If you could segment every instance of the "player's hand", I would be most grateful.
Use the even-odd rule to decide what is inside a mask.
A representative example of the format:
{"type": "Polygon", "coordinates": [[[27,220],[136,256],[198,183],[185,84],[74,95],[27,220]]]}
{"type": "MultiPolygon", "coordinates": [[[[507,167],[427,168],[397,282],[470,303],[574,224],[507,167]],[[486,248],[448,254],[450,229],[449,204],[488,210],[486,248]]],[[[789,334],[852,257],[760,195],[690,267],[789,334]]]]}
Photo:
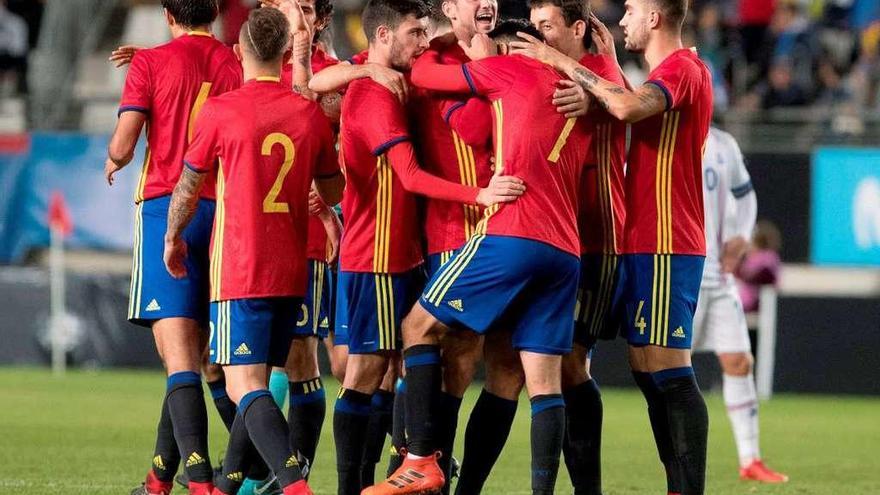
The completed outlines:
{"type": "Polygon", "coordinates": [[[722,271],[725,273],[734,273],[747,253],[749,246],[749,242],[742,235],[728,240],[722,247],[721,260],[722,271]]]}
{"type": "Polygon", "coordinates": [[[341,222],[335,212],[331,209],[327,208],[326,212],[321,216],[324,227],[327,234],[330,251],[328,254],[327,262],[331,264],[335,263],[339,254],[343,228],[341,222]]]}
{"type": "Polygon", "coordinates": [[[392,69],[376,64],[368,63],[364,65],[368,69],[369,76],[372,80],[389,89],[402,103],[407,103],[409,88],[405,76],[401,73],[392,69]]]}
{"type": "Polygon", "coordinates": [[[487,35],[483,33],[477,33],[472,38],[469,43],[460,40],[458,43],[468,57],[473,61],[497,55],[498,53],[498,48],[496,43],[487,35]]]}
{"type": "Polygon", "coordinates": [[[305,16],[298,1],[294,0],[260,0],[261,7],[269,7],[278,9],[286,16],[290,25],[290,29],[291,35],[301,31],[309,33],[309,41],[311,38],[310,27],[305,20],[305,16]]]}
{"type": "Polygon", "coordinates": [[[501,176],[493,176],[488,186],[480,190],[476,199],[477,203],[483,206],[488,207],[498,203],[514,201],[525,192],[526,187],[523,181],[517,177],[499,175],[501,176]]]}
{"type": "Polygon", "coordinates": [[[108,185],[112,186],[115,181],[115,174],[124,167],[117,164],[111,159],[108,157],[105,162],[104,174],[107,181],[108,185]]]}
{"type": "Polygon", "coordinates": [[[570,80],[564,79],[557,82],[558,87],[554,93],[552,103],[557,108],[557,112],[565,114],[565,118],[574,118],[586,115],[590,105],[590,97],[582,86],[570,80]]]}
{"type": "Polygon", "coordinates": [[[181,279],[187,276],[187,270],[185,265],[185,261],[188,251],[186,242],[180,238],[171,239],[166,237],[164,245],[164,253],[163,257],[166,268],[169,274],[176,279],[181,279]]]}
{"type": "Polygon", "coordinates": [[[521,32],[516,33],[523,41],[513,41],[509,43],[512,55],[514,53],[527,56],[554,67],[560,70],[563,62],[567,57],[542,41],[527,33],[521,32]]]}
{"type": "Polygon", "coordinates": [[[309,213],[313,215],[318,215],[325,211],[328,207],[321,198],[314,186],[311,187],[309,194],[309,213]]]}
{"type": "Polygon", "coordinates": [[[616,50],[613,35],[604,23],[601,22],[596,15],[591,13],[589,21],[591,30],[591,37],[598,54],[612,57],[616,62],[616,50]]]}
{"type": "Polygon", "coordinates": [[[123,45],[112,51],[108,60],[114,63],[116,68],[119,68],[124,66],[130,64],[135,54],[139,51],[145,49],[145,47],[134,45],[123,45]]]}

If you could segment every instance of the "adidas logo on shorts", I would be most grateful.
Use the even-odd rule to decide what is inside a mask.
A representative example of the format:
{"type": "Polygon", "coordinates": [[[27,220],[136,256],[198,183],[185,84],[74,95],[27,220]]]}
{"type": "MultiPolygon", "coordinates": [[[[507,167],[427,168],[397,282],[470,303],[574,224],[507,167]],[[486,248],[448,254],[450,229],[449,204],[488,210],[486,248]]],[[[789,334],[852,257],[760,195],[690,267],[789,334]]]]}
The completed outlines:
{"type": "Polygon", "coordinates": [[[319,326],[322,328],[329,328],[329,322],[327,317],[325,317],[321,322],[319,326]]]}
{"type": "Polygon", "coordinates": [[[460,312],[463,312],[463,304],[461,299],[456,299],[448,302],[447,304],[454,309],[460,312]]]}
{"type": "Polygon", "coordinates": [[[685,338],[686,336],[683,327],[679,326],[672,334],[673,337],[681,338],[685,338]]]}
{"type": "Polygon", "coordinates": [[[248,346],[244,343],[243,343],[234,351],[234,355],[238,356],[251,355],[251,352],[248,346]]]}
{"type": "Polygon", "coordinates": [[[145,309],[145,310],[149,312],[162,310],[161,309],[161,307],[158,303],[156,299],[152,299],[145,309]]]}

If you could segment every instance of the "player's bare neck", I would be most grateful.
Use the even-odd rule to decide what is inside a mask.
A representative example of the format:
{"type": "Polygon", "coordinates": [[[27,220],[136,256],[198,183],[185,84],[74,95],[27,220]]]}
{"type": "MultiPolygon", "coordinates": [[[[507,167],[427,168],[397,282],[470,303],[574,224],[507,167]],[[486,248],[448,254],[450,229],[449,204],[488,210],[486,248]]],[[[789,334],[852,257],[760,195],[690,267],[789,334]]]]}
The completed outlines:
{"type": "Polygon", "coordinates": [[[391,68],[392,66],[391,61],[389,56],[382,52],[382,51],[379,47],[371,45],[369,49],[368,54],[367,63],[371,63],[383,66],[384,67],[391,68]]]}
{"type": "Polygon", "coordinates": [[[211,25],[196,26],[192,27],[178,24],[174,24],[170,26],[172,38],[176,39],[182,36],[190,34],[203,35],[211,36],[211,25]]]}
{"type": "Polygon", "coordinates": [[[662,31],[658,31],[650,41],[645,51],[645,57],[651,72],[673,53],[683,48],[680,33],[670,33],[662,31]]]}
{"type": "Polygon", "coordinates": [[[452,25],[452,30],[457,40],[465,42],[469,44],[475,34],[472,27],[465,26],[458,23],[452,25]]]}

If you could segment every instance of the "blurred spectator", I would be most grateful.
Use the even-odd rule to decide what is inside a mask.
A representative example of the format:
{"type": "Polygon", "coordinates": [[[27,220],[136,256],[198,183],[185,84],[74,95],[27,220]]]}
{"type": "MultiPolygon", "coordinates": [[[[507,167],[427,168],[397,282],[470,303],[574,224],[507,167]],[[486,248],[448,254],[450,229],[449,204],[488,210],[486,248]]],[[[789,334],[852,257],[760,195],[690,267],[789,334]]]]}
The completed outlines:
{"type": "Polygon", "coordinates": [[[790,62],[786,59],[779,59],[772,64],[769,71],[767,80],[759,84],[752,93],[739,102],[740,107],[751,110],[762,109],[769,109],[779,107],[802,106],[808,103],[808,98],[806,90],[793,80],[790,62]]]}
{"type": "Polygon", "coordinates": [[[24,76],[27,69],[28,39],[28,27],[24,19],[8,10],[6,0],[0,0],[0,92],[5,93],[11,92],[5,89],[10,84],[15,88],[14,92],[24,92],[25,84],[24,76]]]}
{"type": "MultiPolygon", "coordinates": [[[[784,0],[779,6],[772,19],[771,30],[774,36],[773,52],[770,59],[777,70],[777,77],[779,76],[780,60],[786,60],[788,64],[788,70],[793,86],[809,94],[813,88],[814,60],[816,53],[811,36],[809,19],[806,15],[805,10],[798,0],[784,0]]],[[[771,85],[774,76],[770,73],[771,85]]]]}
{"type": "Polygon", "coordinates": [[[759,307],[759,298],[761,286],[768,285],[776,285],[781,264],[779,253],[781,246],[781,235],[778,229],[772,222],[762,220],[757,222],[751,246],[736,274],[743,308],[746,313],[757,311],[759,307]]]}
{"type": "Polygon", "coordinates": [[[777,7],[777,0],[739,0],[738,21],[740,37],[742,41],[743,52],[747,62],[751,65],[759,62],[762,48],[768,35],[768,29],[777,7]]]}

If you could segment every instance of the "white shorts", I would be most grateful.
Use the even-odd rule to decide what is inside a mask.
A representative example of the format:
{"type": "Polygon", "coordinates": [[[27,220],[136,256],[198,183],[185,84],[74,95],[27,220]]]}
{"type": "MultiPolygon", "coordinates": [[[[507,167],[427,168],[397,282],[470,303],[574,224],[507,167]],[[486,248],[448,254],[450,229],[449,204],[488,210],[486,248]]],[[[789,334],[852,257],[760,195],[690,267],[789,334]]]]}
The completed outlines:
{"type": "Polygon", "coordinates": [[[701,289],[694,319],[693,352],[737,353],[744,352],[751,352],[751,346],[745,317],[740,299],[735,285],[725,283],[717,287],[701,289]]]}

